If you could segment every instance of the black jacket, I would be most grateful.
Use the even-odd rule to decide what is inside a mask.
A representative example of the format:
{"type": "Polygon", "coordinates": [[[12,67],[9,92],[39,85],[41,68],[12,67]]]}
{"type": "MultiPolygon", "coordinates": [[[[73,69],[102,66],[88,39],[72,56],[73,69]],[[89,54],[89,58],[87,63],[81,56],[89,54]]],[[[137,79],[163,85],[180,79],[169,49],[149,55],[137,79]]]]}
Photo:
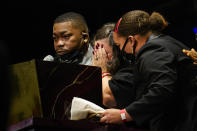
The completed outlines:
{"type": "Polygon", "coordinates": [[[197,67],[194,66],[192,60],[188,57],[182,53],[182,49],[189,49],[180,42],[168,36],[164,35],[159,36],[149,40],[139,51],[136,58],[135,81],[136,101],[130,104],[126,109],[127,111],[139,126],[149,127],[153,131],[196,131],[197,129],[197,88],[195,84],[195,79],[197,67]]]}

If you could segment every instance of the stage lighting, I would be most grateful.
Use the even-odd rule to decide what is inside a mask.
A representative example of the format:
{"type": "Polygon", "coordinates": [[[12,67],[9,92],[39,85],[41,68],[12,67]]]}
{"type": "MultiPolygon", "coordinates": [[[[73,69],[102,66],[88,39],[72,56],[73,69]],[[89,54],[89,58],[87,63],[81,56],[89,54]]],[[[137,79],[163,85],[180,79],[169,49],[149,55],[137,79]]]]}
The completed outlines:
{"type": "Polygon", "coordinates": [[[195,38],[197,42],[197,27],[194,27],[193,30],[195,34],[195,38]]]}

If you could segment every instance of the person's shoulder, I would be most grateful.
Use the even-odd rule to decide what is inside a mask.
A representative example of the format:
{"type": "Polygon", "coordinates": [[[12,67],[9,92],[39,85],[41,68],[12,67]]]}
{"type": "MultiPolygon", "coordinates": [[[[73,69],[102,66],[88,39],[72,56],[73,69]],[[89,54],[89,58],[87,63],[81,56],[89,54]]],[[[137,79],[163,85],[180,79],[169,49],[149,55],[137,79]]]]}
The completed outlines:
{"type": "Polygon", "coordinates": [[[177,55],[175,54],[180,54],[183,48],[188,49],[188,47],[186,46],[181,42],[172,37],[167,35],[162,34],[157,37],[148,41],[145,44],[139,51],[138,53],[138,57],[142,55],[142,54],[147,56],[147,54],[152,53],[150,54],[155,54],[152,52],[164,52],[173,54],[177,55]]]}
{"type": "MultiPolygon", "coordinates": [[[[169,43],[165,40],[168,40],[169,37],[167,36],[160,36],[160,37],[150,40],[140,49],[137,55],[136,60],[137,64],[144,65],[144,63],[147,67],[147,65],[151,66],[156,66],[151,64],[153,63],[156,63],[161,62],[161,63],[167,60],[165,59],[167,58],[170,60],[168,61],[175,59],[175,57],[178,51],[175,51],[171,50],[171,47],[167,45],[169,43]]],[[[176,47],[175,49],[177,50],[176,47]]]]}
{"type": "Polygon", "coordinates": [[[161,34],[158,38],[148,41],[147,43],[150,43],[146,45],[148,45],[152,46],[150,45],[155,45],[162,46],[166,48],[174,48],[172,47],[177,48],[183,48],[188,49],[188,47],[182,42],[168,35],[161,34]]]}
{"type": "Polygon", "coordinates": [[[91,45],[89,45],[88,49],[84,56],[83,57],[82,62],[79,64],[86,65],[92,65],[92,53],[93,49],[91,45]]]}
{"type": "Polygon", "coordinates": [[[163,45],[161,41],[163,40],[157,39],[157,40],[155,39],[150,41],[146,43],[144,43],[146,44],[142,46],[139,50],[137,54],[137,58],[141,57],[145,57],[146,59],[150,54],[150,56],[155,54],[155,52],[161,52],[165,50],[166,50],[165,46],[163,45]]]}
{"type": "Polygon", "coordinates": [[[158,47],[161,46],[165,46],[165,44],[176,40],[171,37],[167,35],[161,34],[156,36],[155,36],[151,39],[149,39],[146,43],[144,47],[154,46],[158,47]]]}

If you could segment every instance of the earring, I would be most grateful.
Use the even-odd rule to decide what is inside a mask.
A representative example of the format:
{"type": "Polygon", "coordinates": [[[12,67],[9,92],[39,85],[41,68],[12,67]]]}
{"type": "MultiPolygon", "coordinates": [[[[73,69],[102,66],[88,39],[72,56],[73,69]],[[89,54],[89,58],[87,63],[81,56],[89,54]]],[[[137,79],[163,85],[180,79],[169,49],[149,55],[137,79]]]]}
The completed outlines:
{"type": "Polygon", "coordinates": [[[86,43],[87,43],[87,39],[83,41],[85,42],[86,43]]]}

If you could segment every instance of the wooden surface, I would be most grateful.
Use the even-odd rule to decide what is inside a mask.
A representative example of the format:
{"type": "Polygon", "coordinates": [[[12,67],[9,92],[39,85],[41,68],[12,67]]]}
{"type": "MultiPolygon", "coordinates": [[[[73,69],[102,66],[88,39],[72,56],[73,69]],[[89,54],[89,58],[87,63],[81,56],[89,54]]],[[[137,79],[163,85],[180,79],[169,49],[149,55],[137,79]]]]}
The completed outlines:
{"type": "Polygon", "coordinates": [[[24,120],[15,124],[10,126],[8,129],[8,131],[47,131],[148,131],[146,130],[138,129],[130,127],[128,127],[125,125],[119,125],[105,124],[93,121],[87,120],[79,120],[75,121],[69,120],[57,120],[42,118],[31,118],[24,120]]]}

